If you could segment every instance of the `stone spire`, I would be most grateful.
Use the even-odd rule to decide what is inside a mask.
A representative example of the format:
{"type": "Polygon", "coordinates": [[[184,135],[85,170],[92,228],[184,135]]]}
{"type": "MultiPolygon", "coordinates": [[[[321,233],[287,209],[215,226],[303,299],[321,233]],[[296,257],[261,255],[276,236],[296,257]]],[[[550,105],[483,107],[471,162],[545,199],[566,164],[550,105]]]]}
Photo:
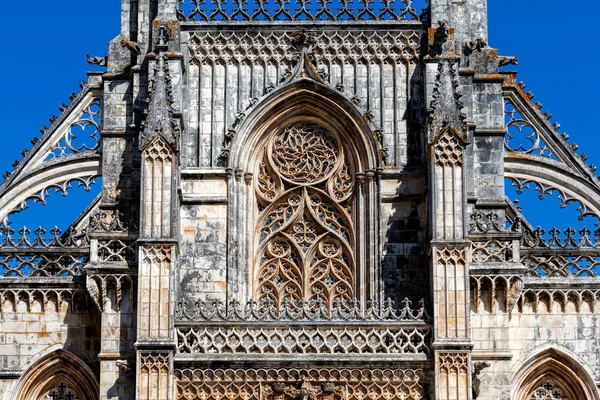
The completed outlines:
{"type": "Polygon", "coordinates": [[[140,148],[144,148],[149,141],[156,136],[160,136],[168,143],[172,146],[175,146],[177,134],[179,130],[179,125],[177,120],[173,118],[175,114],[172,103],[172,91],[168,64],[165,56],[161,54],[157,56],[157,61],[153,76],[149,90],[150,94],[150,102],[147,111],[147,118],[143,125],[143,130],[140,135],[140,148]]]}

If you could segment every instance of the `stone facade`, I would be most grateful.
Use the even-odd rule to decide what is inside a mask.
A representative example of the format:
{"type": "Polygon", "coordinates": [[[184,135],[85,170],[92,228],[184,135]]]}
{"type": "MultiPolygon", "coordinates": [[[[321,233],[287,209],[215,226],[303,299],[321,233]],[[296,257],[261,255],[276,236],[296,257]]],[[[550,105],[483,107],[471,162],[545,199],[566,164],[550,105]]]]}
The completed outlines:
{"type": "Polygon", "coordinates": [[[402,399],[473,400],[600,399],[600,240],[598,230],[543,231],[530,226],[525,211],[506,197],[505,184],[558,196],[563,205],[576,203],[582,216],[600,217],[600,181],[588,165],[510,70],[500,68],[517,62],[487,45],[486,0],[373,1],[291,2],[282,1],[122,0],[122,33],[109,43],[107,57],[90,57],[89,62],[106,67],[106,73],[93,73],[24,154],[0,188],[0,400],[43,399],[329,400],[402,399]],[[87,188],[101,177],[101,194],[65,232],[11,228],[10,215],[77,185],[87,188]]]}

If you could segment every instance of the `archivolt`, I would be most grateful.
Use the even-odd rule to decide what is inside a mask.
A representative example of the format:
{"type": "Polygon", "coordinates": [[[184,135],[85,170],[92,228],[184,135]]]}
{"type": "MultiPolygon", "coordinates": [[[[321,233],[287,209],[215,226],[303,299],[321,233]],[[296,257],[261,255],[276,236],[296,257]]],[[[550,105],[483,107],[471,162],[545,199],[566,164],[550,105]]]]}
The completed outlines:
{"type": "Polygon", "coordinates": [[[583,366],[582,366],[571,357],[564,353],[554,348],[546,348],[524,362],[515,375],[513,380],[512,400],[529,400],[532,393],[547,380],[552,381],[565,391],[565,396],[570,400],[577,400],[581,399],[594,400],[600,400],[600,396],[595,386],[593,379],[583,366]]]}
{"type": "Polygon", "coordinates": [[[255,152],[269,133],[290,123],[295,119],[301,119],[312,118],[325,127],[346,136],[346,145],[354,147],[351,152],[358,156],[354,161],[357,171],[376,170],[379,165],[378,146],[372,130],[355,106],[351,103],[341,94],[320,83],[307,79],[301,79],[275,90],[259,104],[255,106],[243,120],[233,140],[228,166],[246,171],[252,170],[252,164],[255,157],[255,152]]]}
{"type": "Polygon", "coordinates": [[[98,400],[99,389],[97,381],[93,373],[87,365],[75,355],[67,351],[61,349],[51,353],[35,362],[22,376],[17,384],[13,400],[23,400],[38,399],[60,382],[66,384],[78,394],[82,399],[91,400],[98,400]]]}

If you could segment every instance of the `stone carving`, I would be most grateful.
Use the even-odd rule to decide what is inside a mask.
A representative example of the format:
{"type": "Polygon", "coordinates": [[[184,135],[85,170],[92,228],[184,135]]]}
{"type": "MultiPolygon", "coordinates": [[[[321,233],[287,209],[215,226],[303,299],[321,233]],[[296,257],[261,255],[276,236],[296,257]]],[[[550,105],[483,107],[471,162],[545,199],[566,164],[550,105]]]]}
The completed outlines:
{"type": "Polygon", "coordinates": [[[284,327],[227,327],[221,326],[209,328],[197,327],[177,327],[178,353],[205,354],[366,354],[386,354],[397,355],[429,353],[430,330],[428,326],[420,327],[402,326],[363,328],[347,322],[346,326],[314,327],[299,325],[284,327]]]}
{"type": "Polygon", "coordinates": [[[446,166],[451,168],[456,167],[461,167],[463,162],[462,158],[463,148],[463,144],[459,138],[451,129],[446,129],[437,139],[433,145],[433,153],[434,151],[436,165],[442,167],[446,166]]]}
{"type": "Polygon", "coordinates": [[[479,233],[502,232],[506,231],[506,229],[501,223],[498,219],[499,218],[497,212],[493,210],[483,210],[478,209],[474,213],[470,215],[469,222],[469,233],[479,233]]]}
{"type": "MultiPolygon", "coordinates": [[[[416,63],[420,46],[420,35],[415,31],[385,31],[365,30],[305,32],[306,37],[310,34],[314,41],[310,46],[310,54],[305,47],[302,58],[294,46],[294,34],[303,32],[283,31],[277,33],[269,31],[245,32],[224,30],[220,31],[193,32],[189,42],[191,73],[204,94],[191,105],[199,111],[196,121],[192,122],[190,128],[198,132],[198,140],[211,140],[217,148],[199,148],[199,162],[208,165],[214,162],[221,166],[226,166],[232,139],[245,111],[259,103],[277,87],[292,80],[292,71],[298,72],[297,78],[308,75],[319,82],[323,81],[333,89],[340,86],[345,88],[343,95],[350,100],[360,97],[370,113],[360,110],[361,114],[373,115],[370,121],[374,128],[383,131],[377,141],[383,143],[381,151],[391,145],[395,134],[390,127],[404,126],[405,122],[401,116],[405,111],[405,105],[400,99],[390,98],[384,89],[387,85],[381,78],[386,72],[394,75],[396,80],[402,80],[404,75],[418,68],[416,63]],[[395,112],[386,112],[383,107],[389,100],[395,112]],[[380,81],[375,85],[364,79],[365,74],[380,81]],[[213,90],[206,89],[208,84],[215,85],[213,90]]],[[[398,97],[412,97],[410,93],[398,93],[398,97]]]]}
{"type": "Polygon", "coordinates": [[[540,314],[544,312],[547,313],[554,312],[556,304],[558,305],[561,312],[565,312],[572,307],[572,312],[579,313],[597,313],[600,308],[598,304],[600,300],[600,291],[596,290],[582,289],[558,289],[546,288],[544,289],[528,289],[524,290],[523,294],[519,299],[518,304],[519,312],[531,312],[540,314]]]}
{"type": "Polygon", "coordinates": [[[54,387],[46,392],[39,400],[83,400],[83,398],[78,395],[76,391],[75,391],[64,382],[58,382],[54,387]]]}
{"type": "Polygon", "coordinates": [[[236,301],[232,301],[226,304],[219,301],[196,301],[191,308],[186,301],[179,301],[176,310],[176,320],[200,322],[205,321],[242,322],[261,321],[327,321],[336,322],[359,321],[422,321],[429,320],[423,300],[419,300],[418,307],[413,307],[413,302],[406,298],[402,302],[402,308],[396,308],[394,302],[389,299],[380,303],[373,301],[368,302],[364,308],[358,300],[353,300],[351,306],[342,305],[340,301],[335,301],[330,309],[323,300],[302,301],[297,304],[291,304],[287,302],[277,308],[273,302],[265,302],[259,303],[253,300],[244,305],[236,301]]]}
{"type": "Polygon", "coordinates": [[[145,394],[145,399],[167,400],[171,398],[169,387],[169,376],[171,372],[170,367],[171,358],[168,352],[140,352],[139,357],[139,371],[140,377],[139,392],[145,394]]]}
{"type": "Polygon", "coordinates": [[[117,209],[99,209],[90,216],[88,227],[88,232],[101,233],[127,233],[131,231],[136,232],[138,228],[135,223],[128,223],[123,213],[117,209]]]}
{"type": "Polygon", "coordinates": [[[168,373],[169,367],[169,361],[170,357],[168,353],[152,353],[144,352],[140,354],[140,368],[142,373],[149,374],[168,373]]]}
{"type": "Polygon", "coordinates": [[[102,262],[111,261],[125,261],[131,263],[135,263],[137,254],[135,242],[117,239],[112,239],[106,240],[102,239],[98,240],[97,259],[102,262]]]}
{"type": "Polygon", "coordinates": [[[505,121],[507,128],[507,133],[505,139],[505,149],[510,152],[521,152],[557,160],[556,156],[546,143],[538,130],[529,122],[523,117],[510,99],[505,99],[505,121]]]}
{"type": "Polygon", "coordinates": [[[546,379],[535,389],[532,392],[527,398],[527,400],[574,400],[567,396],[566,391],[555,381],[551,379],[546,379]]]}
{"type": "Polygon", "coordinates": [[[442,395],[438,397],[443,400],[456,399],[468,399],[470,390],[469,385],[470,366],[469,365],[469,353],[463,352],[441,352],[437,354],[437,361],[440,380],[438,390],[442,395]]]}
{"type": "Polygon", "coordinates": [[[9,222],[0,224],[0,246],[2,249],[13,248],[25,249],[30,248],[63,248],[65,249],[89,246],[89,239],[86,231],[78,232],[72,228],[63,233],[58,227],[54,227],[48,232],[41,226],[32,231],[25,226],[18,231],[19,236],[14,236],[15,232],[9,222]],[[30,236],[33,231],[34,236],[30,236]],[[50,236],[46,235],[50,232],[50,236]]]}
{"type": "Polygon", "coordinates": [[[167,57],[163,54],[158,56],[151,80],[149,89],[148,90],[150,94],[149,105],[146,111],[148,117],[143,123],[143,130],[140,135],[140,148],[144,149],[151,139],[159,135],[164,141],[175,147],[175,141],[179,134],[180,127],[180,122],[176,115],[177,114],[173,105],[173,97],[170,71],[167,57]]]}
{"type": "Polygon", "coordinates": [[[481,393],[481,387],[482,381],[481,383],[480,375],[484,369],[489,367],[492,365],[488,362],[478,362],[474,363],[473,367],[472,380],[472,384],[473,400],[477,399],[481,393]]]}
{"type": "Polygon", "coordinates": [[[472,241],[471,251],[473,262],[478,263],[491,263],[514,262],[513,251],[513,241],[509,240],[490,240],[486,241],[472,241]]]}
{"type": "Polygon", "coordinates": [[[424,399],[423,383],[425,375],[422,369],[381,369],[377,368],[365,369],[350,368],[336,369],[294,369],[270,369],[176,369],[175,374],[176,393],[179,399],[212,399],[225,398],[229,400],[242,399],[287,400],[310,398],[321,400],[329,399],[362,400],[369,398],[367,394],[393,399],[416,400],[424,399]],[[337,393],[345,393],[340,397],[335,397],[337,393]],[[298,396],[303,394],[307,397],[298,396]]]}
{"type": "Polygon", "coordinates": [[[532,190],[532,189],[538,192],[538,198],[543,199],[555,196],[560,202],[560,207],[563,208],[568,204],[574,203],[578,205],[577,210],[579,214],[579,219],[581,220],[587,216],[592,216],[600,220],[600,216],[594,213],[589,207],[586,201],[579,197],[570,195],[567,191],[557,185],[548,184],[535,180],[515,177],[511,177],[506,178],[511,180],[511,184],[515,187],[518,194],[522,194],[525,189],[532,190]]]}
{"type": "Polygon", "coordinates": [[[568,277],[566,276],[587,277],[594,277],[600,274],[600,252],[561,255],[550,251],[541,253],[534,249],[521,251],[521,261],[527,268],[527,275],[540,277],[545,276],[568,277]]]}
{"type": "Polygon", "coordinates": [[[108,66],[107,65],[107,56],[91,56],[88,54],[86,54],[86,59],[89,65],[96,65],[104,67],[108,66]]]}
{"type": "Polygon", "coordinates": [[[15,312],[19,311],[19,304],[21,303],[25,305],[27,311],[30,311],[39,305],[39,311],[44,312],[59,312],[63,304],[67,304],[67,308],[73,312],[83,312],[88,310],[88,297],[85,291],[80,289],[62,288],[45,288],[41,289],[0,289],[0,308],[5,312],[15,312]]]}
{"type": "Polygon", "coordinates": [[[578,231],[572,228],[567,228],[562,231],[555,227],[551,228],[546,236],[546,231],[540,227],[532,231],[530,235],[523,235],[522,248],[536,248],[559,249],[600,249],[600,229],[596,229],[592,236],[591,230],[587,228],[582,228],[578,231]]]}
{"type": "Polygon", "coordinates": [[[44,160],[47,161],[70,154],[74,154],[86,152],[94,152],[99,150],[100,146],[100,117],[101,111],[99,99],[95,99],[82,111],[78,119],[70,125],[69,129],[65,131],[62,137],[55,147],[48,153],[44,160]]]}
{"type": "Polygon", "coordinates": [[[472,294],[471,300],[475,305],[476,310],[482,307],[488,309],[494,314],[498,308],[506,311],[511,312],[521,298],[524,286],[523,278],[519,276],[486,276],[470,275],[472,294]],[[481,294],[486,290],[490,296],[485,297],[481,294]]]}
{"type": "Polygon", "coordinates": [[[14,208],[8,213],[10,214],[28,209],[30,204],[37,204],[46,205],[47,197],[53,194],[59,194],[63,196],[67,196],[69,190],[75,186],[83,189],[86,191],[91,191],[91,186],[95,184],[98,176],[94,174],[89,176],[72,178],[57,184],[51,184],[45,187],[36,193],[27,196],[14,208]]]}
{"type": "MultiPolygon", "coordinates": [[[[205,0],[181,0],[177,18],[182,21],[213,22],[257,22],[310,21],[314,22],[327,21],[363,21],[376,20],[399,21],[420,21],[419,10],[413,6],[414,1],[408,0],[381,0],[371,1],[361,0],[358,6],[347,0],[336,0],[332,6],[332,1],[320,0],[316,3],[311,3],[307,0],[300,0],[295,7],[291,7],[289,2],[284,0],[277,0],[273,3],[268,3],[263,0],[254,0],[247,2],[236,0],[228,3],[222,2],[210,3],[205,0]]],[[[424,9],[427,4],[421,3],[424,9]]]]}
{"type": "Polygon", "coordinates": [[[123,274],[110,274],[108,275],[102,274],[87,275],[87,288],[90,295],[98,307],[101,312],[105,309],[107,298],[107,292],[110,286],[115,289],[115,298],[116,302],[115,307],[117,311],[120,309],[123,290],[127,290],[129,303],[132,306],[134,299],[134,284],[131,276],[123,274]]]}
{"type": "Polygon", "coordinates": [[[76,232],[71,229],[63,234],[60,229],[54,228],[50,231],[51,237],[46,236],[47,231],[40,227],[34,230],[34,236],[30,237],[31,231],[25,227],[19,230],[20,237],[13,236],[15,232],[8,224],[1,224],[0,229],[1,240],[0,247],[0,276],[13,277],[79,276],[83,274],[82,268],[89,262],[89,240],[86,232],[76,232]]]}
{"type": "Polygon", "coordinates": [[[288,301],[292,306],[303,299],[324,301],[329,309],[337,299],[345,304],[353,299],[354,273],[354,256],[351,247],[354,242],[353,224],[347,210],[351,207],[352,184],[340,138],[316,124],[300,123],[289,126],[273,135],[262,157],[256,182],[260,214],[257,226],[259,238],[256,297],[258,301],[270,301],[277,307],[288,301]],[[333,199],[348,200],[341,203],[333,199]]]}

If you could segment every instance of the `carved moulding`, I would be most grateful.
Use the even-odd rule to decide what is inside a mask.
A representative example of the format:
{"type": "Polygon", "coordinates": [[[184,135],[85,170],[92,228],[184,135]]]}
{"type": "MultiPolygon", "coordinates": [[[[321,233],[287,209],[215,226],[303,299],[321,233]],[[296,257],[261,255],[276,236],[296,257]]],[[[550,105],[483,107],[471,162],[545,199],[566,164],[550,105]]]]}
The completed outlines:
{"type": "Polygon", "coordinates": [[[60,312],[65,304],[68,310],[75,312],[84,312],[88,310],[88,297],[86,292],[80,289],[66,288],[14,289],[8,289],[0,288],[0,309],[4,312],[60,312]]]}
{"type": "Polygon", "coordinates": [[[580,313],[589,313],[596,314],[600,309],[600,290],[592,289],[582,289],[554,288],[550,287],[546,288],[537,288],[534,287],[525,289],[522,295],[518,300],[518,311],[522,313],[526,312],[529,307],[533,313],[540,313],[544,312],[551,313],[556,311],[556,306],[558,306],[560,312],[565,313],[571,312],[580,313]]]}
{"type": "Polygon", "coordinates": [[[494,276],[484,275],[480,276],[474,275],[470,276],[472,295],[471,300],[475,305],[475,310],[488,309],[493,313],[499,310],[513,311],[521,297],[524,286],[523,278],[519,276],[494,276]],[[482,295],[487,292],[487,296],[482,295]]]}
{"type": "Polygon", "coordinates": [[[114,289],[115,310],[119,311],[121,304],[123,292],[124,290],[128,294],[127,298],[131,306],[134,300],[134,283],[132,277],[126,274],[95,274],[88,274],[86,286],[91,298],[95,302],[101,312],[105,309],[108,298],[108,293],[109,289],[114,289]]]}
{"type": "MultiPolygon", "coordinates": [[[[271,63],[295,64],[297,60],[297,52],[294,47],[294,41],[297,34],[292,31],[225,31],[194,32],[190,39],[190,61],[199,64],[211,62],[233,62],[240,63],[244,62],[264,64],[271,63]]],[[[325,30],[311,33],[313,41],[312,50],[316,56],[343,64],[356,61],[360,59],[367,62],[396,62],[401,63],[410,60],[418,60],[420,55],[420,32],[415,30],[399,30],[389,31],[361,30],[357,31],[349,30],[325,30]]],[[[276,80],[269,83],[275,85],[280,82],[276,80]]]]}
{"type": "Polygon", "coordinates": [[[285,301],[279,308],[270,302],[258,302],[251,300],[244,304],[234,300],[228,303],[220,301],[197,301],[192,304],[186,301],[179,301],[176,307],[176,321],[187,322],[241,322],[264,321],[317,321],[321,322],[372,321],[385,321],[389,322],[408,321],[425,321],[430,319],[427,313],[424,300],[420,300],[417,307],[413,307],[413,302],[405,297],[400,308],[396,308],[394,302],[389,299],[382,302],[370,301],[364,308],[357,299],[348,304],[343,304],[337,300],[329,309],[323,301],[303,301],[293,304],[285,301]]]}
{"type": "Polygon", "coordinates": [[[178,353],[199,354],[346,354],[390,354],[395,355],[418,354],[426,354],[430,352],[429,343],[431,339],[429,326],[376,326],[364,327],[346,324],[337,326],[320,326],[320,327],[297,325],[285,327],[268,327],[250,326],[229,327],[225,326],[205,327],[177,327],[178,353]]]}
{"type": "Polygon", "coordinates": [[[424,386],[425,375],[422,369],[378,369],[357,369],[351,368],[329,369],[276,369],[267,368],[263,369],[175,369],[175,382],[177,399],[182,400],[232,400],[245,399],[268,400],[291,400],[295,399],[310,400],[361,400],[378,398],[412,400],[422,400],[425,395],[424,386]]]}
{"type": "Polygon", "coordinates": [[[295,21],[303,23],[308,22],[316,23],[324,22],[389,21],[420,24],[421,20],[425,21],[427,4],[423,1],[407,0],[379,0],[375,3],[371,0],[360,0],[357,5],[348,1],[336,1],[332,6],[331,1],[321,0],[313,3],[308,0],[298,0],[295,7],[290,7],[289,2],[284,0],[277,0],[272,3],[268,3],[260,0],[248,2],[237,1],[227,4],[223,2],[209,3],[205,0],[180,0],[177,12],[178,20],[188,22],[213,22],[230,23],[253,22],[263,23],[270,22],[286,22],[295,21]]]}

